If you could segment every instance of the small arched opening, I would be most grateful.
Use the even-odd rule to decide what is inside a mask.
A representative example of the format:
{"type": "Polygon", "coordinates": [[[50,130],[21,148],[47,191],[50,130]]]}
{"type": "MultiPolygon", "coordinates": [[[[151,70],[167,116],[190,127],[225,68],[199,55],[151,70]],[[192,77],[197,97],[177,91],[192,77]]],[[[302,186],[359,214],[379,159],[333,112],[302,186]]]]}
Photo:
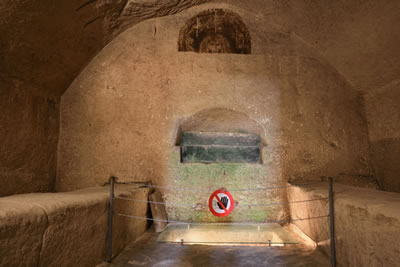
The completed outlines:
{"type": "Polygon", "coordinates": [[[181,29],[179,39],[179,51],[189,51],[201,53],[224,53],[247,54],[251,54],[251,40],[249,32],[241,17],[233,12],[221,9],[205,10],[189,20],[183,28],[181,29]]]}

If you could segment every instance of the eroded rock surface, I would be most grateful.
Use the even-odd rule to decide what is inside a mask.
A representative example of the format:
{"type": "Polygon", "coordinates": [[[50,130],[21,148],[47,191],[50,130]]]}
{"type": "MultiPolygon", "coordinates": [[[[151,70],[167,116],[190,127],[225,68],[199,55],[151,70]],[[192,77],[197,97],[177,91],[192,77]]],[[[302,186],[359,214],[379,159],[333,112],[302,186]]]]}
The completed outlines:
{"type": "MultiPolygon", "coordinates": [[[[334,184],[334,198],[337,262],[342,266],[396,266],[400,260],[400,255],[398,247],[394,245],[400,237],[400,211],[400,194],[352,187],[338,184],[334,184]]],[[[329,214],[328,200],[317,200],[308,202],[294,203],[290,205],[291,218],[298,227],[328,253],[330,237],[329,232],[329,217],[325,216],[329,214]]],[[[289,187],[288,196],[290,202],[324,198],[328,198],[328,187],[326,182],[319,185],[300,187],[289,187]]]]}
{"type": "Polygon", "coordinates": [[[355,175],[369,182],[373,173],[369,164],[368,133],[358,94],[339,73],[294,36],[283,29],[253,16],[248,11],[223,4],[206,4],[175,15],[142,22],[117,37],[88,65],[63,96],[61,106],[61,132],[59,144],[57,190],[63,191],[102,184],[110,172],[124,180],[151,181],[156,185],[177,187],[183,190],[161,189],[166,202],[169,219],[206,222],[215,221],[250,221],[285,220],[287,211],[277,206],[245,206],[286,201],[283,191],[236,191],[234,197],[240,205],[229,217],[217,218],[210,213],[207,205],[210,194],[217,189],[240,190],[248,188],[280,186],[288,181],[319,180],[321,176],[332,176],[355,175]],[[252,55],[225,53],[218,54],[208,53],[179,52],[177,45],[179,31],[194,17],[205,9],[227,9],[241,17],[251,33],[252,55]],[[197,131],[224,132],[228,131],[257,133],[263,138],[262,161],[258,164],[182,164],[177,143],[179,131],[192,129],[197,131]],[[271,45],[265,45],[265,40],[271,40],[271,45]],[[200,190],[196,195],[191,190],[200,190]]]}
{"type": "Polygon", "coordinates": [[[382,88],[379,88],[365,96],[365,105],[369,129],[369,134],[372,160],[374,167],[381,189],[394,192],[400,192],[399,173],[400,151],[400,79],[382,88]]]}
{"type": "MultiPolygon", "coordinates": [[[[0,150],[1,159],[9,157],[13,153],[22,149],[15,145],[21,143],[21,135],[29,136],[31,131],[24,128],[26,117],[39,118],[51,117],[51,120],[43,124],[36,121],[33,127],[43,130],[28,141],[22,140],[23,151],[18,154],[18,161],[23,161],[26,166],[9,167],[3,160],[0,169],[1,174],[8,182],[7,189],[0,190],[0,195],[38,191],[52,191],[53,187],[56,167],[55,159],[58,125],[58,114],[57,107],[59,99],[77,75],[100,50],[116,36],[129,27],[143,20],[175,14],[194,6],[213,1],[195,0],[160,1],[156,0],[120,0],[116,1],[96,0],[79,0],[49,1],[18,0],[0,2],[0,82],[1,97],[9,101],[23,90],[29,91],[22,99],[23,105],[17,106],[27,117],[15,114],[13,104],[4,105],[1,129],[4,129],[3,125],[18,125],[9,134],[1,132],[0,137],[4,137],[10,142],[4,142],[0,150]],[[48,111],[37,111],[38,106],[48,106],[48,111]],[[30,103],[32,99],[36,102],[41,104],[30,103]],[[35,99],[39,95],[43,99],[35,99]],[[26,185],[22,190],[21,184],[26,185]]],[[[398,78],[400,67],[400,60],[398,51],[399,31],[393,30],[399,28],[398,11],[400,2],[395,0],[387,1],[383,4],[374,0],[358,1],[318,1],[314,4],[307,1],[274,1],[257,0],[249,1],[229,0],[216,2],[225,2],[248,11],[250,16],[258,20],[267,20],[270,25],[276,25],[297,36],[324,58],[349,81],[353,89],[366,91],[372,88],[379,88],[398,78]]],[[[263,42],[266,48],[281,54],[275,40],[276,36],[268,36],[263,42]]],[[[322,134],[334,147],[338,145],[336,138],[322,134]]],[[[160,30],[154,24],[151,30],[155,37],[160,30]]],[[[294,65],[288,60],[282,60],[281,64],[294,65]]],[[[167,36],[176,42],[177,32],[174,36],[167,36]]],[[[310,160],[305,151],[304,161],[310,160]]],[[[140,62],[136,62],[136,67],[140,68],[140,62]]],[[[389,146],[387,142],[382,146],[389,146]]]]}
{"type": "Polygon", "coordinates": [[[47,192],[53,190],[56,176],[56,154],[59,130],[59,105],[58,100],[46,98],[36,93],[34,89],[30,90],[21,83],[16,81],[9,83],[2,82],[0,78],[0,138],[1,142],[0,149],[0,180],[3,184],[0,188],[0,197],[15,194],[35,192],[47,192]],[[14,86],[13,90],[7,90],[14,86]]]}
{"type": "Polygon", "coordinates": [[[0,266],[37,266],[40,259],[39,255],[41,251],[43,242],[43,235],[48,225],[48,223],[45,211],[41,208],[31,203],[22,204],[16,201],[8,200],[0,200],[0,266]]]}
{"type": "MultiPolygon", "coordinates": [[[[108,187],[103,188],[91,188],[65,193],[44,193],[17,195],[0,199],[0,266],[94,266],[105,259],[108,201],[108,187]]],[[[147,202],[135,202],[121,203],[123,200],[116,200],[113,233],[113,253],[117,254],[128,244],[140,236],[147,228],[147,220],[134,220],[121,217],[115,214],[122,213],[143,217],[147,217],[147,202]]],[[[114,195],[143,201],[148,199],[148,189],[144,188],[138,189],[132,186],[118,186],[114,195]]]]}

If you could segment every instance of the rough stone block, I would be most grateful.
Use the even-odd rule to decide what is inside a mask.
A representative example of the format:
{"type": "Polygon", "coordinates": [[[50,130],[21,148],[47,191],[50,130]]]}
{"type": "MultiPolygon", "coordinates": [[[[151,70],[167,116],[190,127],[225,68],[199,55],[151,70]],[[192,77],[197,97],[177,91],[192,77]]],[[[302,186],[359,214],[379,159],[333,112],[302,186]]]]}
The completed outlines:
{"type": "Polygon", "coordinates": [[[149,188],[135,188],[137,189],[116,193],[116,197],[123,197],[131,200],[116,199],[114,209],[113,234],[113,254],[114,256],[121,252],[126,246],[135,240],[147,229],[150,224],[150,222],[145,219],[148,213],[148,203],[147,203],[149,192],[149,188]],[[133,218],[118,216],[118,214],[125,214],[131,216],[141,217],[144,219],[133,218]]]}
{"type": "MultiPolygon", "coordinates": [[[[89,188],[81,190],[63,193],[52,193],[17,195],[0,199],[0,266],[94,266],[105,259],[106,240],[109,191],[108,187],[102,188],[89,188]]],[[[115,222],[113,226],[114,237],[113,242],[113,251],[115,255],[147,229],[146,220],[128,220],[114,215],[115,222]]],[[[148,194],[148,188],[138,189],[132,186],[121,186],[115,190],[115,196],[122,196],[134,199],[147,200],[148,194]]],[[[118,213],[122,209],[129,209],[133,215],[146,217],[147,211],[147,203],[132,202],[126,203],[116,200],[116,209],[114,214],[118,213]]]]}
{"type": "Polygon", "coordinates": [[[6,198],[2,198],[0,201],[0,266],[37,266],[42,245],[42,240],[44,232],[48,224],[46,214],[43,209],[32,204],[25,204],[11,201],[6,198]]]}
{"type": "Polygon", "coordinates": [[[155,219],[154,224],[156,232],[162,232],[166,228],[168,224],[166,221],[168,220],[165,208],[165,205],[156,203],[153,202],[163,202],[162,196],[161,195],[159,191],[156,191],[149,196],[150,203],[153,219],[155,219]]]}
{"type": "MultiPolygon", "coordinates": [[[[399,208],[400,198],[399,194],[335,184],[334,189],[336,245],[337,261],[340,266],[396,266],[400,260],[399,249],[395,246],[400,238],[400,217],[399,208]]],[[[329,254],[329,217],[321,218],[314,218],[329,214],[328,204],[326,200],[290,204],[290,208],[292,219],[301,218],[311,218],[294,222],[300,229],[329,254]]],[[[288,189],[288,195],[289,201],[293,201],[324,198],[328,198],[328,188],[326,183],[316,186],[308,187],[292,187],[288,189]]]]}

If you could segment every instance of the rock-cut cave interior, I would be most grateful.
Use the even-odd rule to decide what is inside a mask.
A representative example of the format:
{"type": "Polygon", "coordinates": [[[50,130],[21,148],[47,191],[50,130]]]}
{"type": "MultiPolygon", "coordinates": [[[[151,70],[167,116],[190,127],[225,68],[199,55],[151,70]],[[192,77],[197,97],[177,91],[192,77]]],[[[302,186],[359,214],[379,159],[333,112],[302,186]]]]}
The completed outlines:
{"type": "Polygon", "coordinates": [[[400,266],[400,31],[400,0],[56,0],[2,0],[0,7],[0,266],[54,266],[63,267],[98,266],[195,266],[314,266],[385,267],[400,266]]]}

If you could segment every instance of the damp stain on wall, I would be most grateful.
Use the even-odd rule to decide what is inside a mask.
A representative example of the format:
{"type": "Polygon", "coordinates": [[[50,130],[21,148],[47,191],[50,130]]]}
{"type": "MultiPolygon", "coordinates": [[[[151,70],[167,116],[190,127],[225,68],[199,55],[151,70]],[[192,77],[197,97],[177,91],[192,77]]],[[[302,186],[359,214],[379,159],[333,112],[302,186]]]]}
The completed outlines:
{"type": "Polygon", "coordinates": [[[169,219],[174,220],[181,220],[195,222],[263,222],[285,218],[286,215],[284,207],[277,207],[269,204],[281,199],[281,190],[258,190],[272,184],[268,174],[268,166],[263,164],[235,163],[212,163],[208,164],[200,163],[181,163],[180,158],[179,148],[175,149],[170,158],[170,174],[172,182],[170,189],[164,192],[164,196],[168,204],[167,207],[169,219]],[[213,216],[208,207],[208,201],[211,194],[218,189],[224,189],[232,193],[235,203],[235,207],[232,213],[226,217],[220,218],[213,216]]]}

